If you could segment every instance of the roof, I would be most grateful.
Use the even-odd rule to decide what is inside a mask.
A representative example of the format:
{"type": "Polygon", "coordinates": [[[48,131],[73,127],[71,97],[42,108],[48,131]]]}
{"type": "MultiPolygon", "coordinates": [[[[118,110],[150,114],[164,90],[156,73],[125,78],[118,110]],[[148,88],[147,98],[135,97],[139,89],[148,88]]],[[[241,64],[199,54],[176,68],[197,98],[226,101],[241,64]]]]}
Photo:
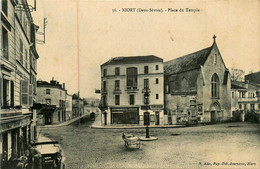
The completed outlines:
{"type": "Polygon", "coordinates": [[[198,51],[181,57],[168,61],[164,63],[164,71],[165,75],[174,74],[180,73],[183,72],[195,69],[200,68],[200,65],[203,65],[207,59],[213,47],[213,44],[212,46],[198,51]]]}
{"type": "Polygon", "coordinates": [[[247,80],[251,83],[260,84],[260,71],[258,72],[253,73],[246,75],[245,74],[245,79],[247,82],[247,80]]]}
{"type": "Polygon", "coordinates": [[[153,55],[148,55],[146,56],[135,56],[119,57],[111,58],[110,60],[101,65],[101,66],[110,65],[128,64],[135,63],[150,63],[159,62],[163,62],[163,59],[153,55]]]}
{"type": "Polygon", "coordinates": [[[250,83],[246,82],[236,81],[232,81],[231,84],[231,89],[246,89],[259,90],[260,88],[260,86],[250,83]]]}

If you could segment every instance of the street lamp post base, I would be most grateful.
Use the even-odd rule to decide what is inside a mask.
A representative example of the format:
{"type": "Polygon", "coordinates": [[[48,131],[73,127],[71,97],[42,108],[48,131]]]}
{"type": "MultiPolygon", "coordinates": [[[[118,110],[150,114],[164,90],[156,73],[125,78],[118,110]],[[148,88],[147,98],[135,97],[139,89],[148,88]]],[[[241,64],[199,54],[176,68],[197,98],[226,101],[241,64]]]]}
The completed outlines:
{"type": "Polygon", "coordinates": [[[150,141],[159,140],[157,139],[159,138],[155,137],[150,136],[149,138],[143,137],[139,137],[139,140],[142,141],[150,141]]]}

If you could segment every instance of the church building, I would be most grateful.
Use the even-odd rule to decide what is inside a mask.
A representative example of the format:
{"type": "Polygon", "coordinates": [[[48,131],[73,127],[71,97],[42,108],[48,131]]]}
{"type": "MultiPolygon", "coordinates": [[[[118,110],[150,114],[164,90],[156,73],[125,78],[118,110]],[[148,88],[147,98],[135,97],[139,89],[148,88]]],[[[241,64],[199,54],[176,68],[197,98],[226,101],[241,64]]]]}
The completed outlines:
{"type": "Polygon", "coordinates": [[[168,115],[168,124],[182,124],[202,122],[213,122],[226,121],[231,118],[231,94],[230,90],[231,86],[231,81],[229,72],[225,65],[215,40],[217,36],[213,36],[213,44],[209,47],[187,55],[165,62],[164,63],[164,89],[165,97],[164,95],[165,114],[168,115]]]}

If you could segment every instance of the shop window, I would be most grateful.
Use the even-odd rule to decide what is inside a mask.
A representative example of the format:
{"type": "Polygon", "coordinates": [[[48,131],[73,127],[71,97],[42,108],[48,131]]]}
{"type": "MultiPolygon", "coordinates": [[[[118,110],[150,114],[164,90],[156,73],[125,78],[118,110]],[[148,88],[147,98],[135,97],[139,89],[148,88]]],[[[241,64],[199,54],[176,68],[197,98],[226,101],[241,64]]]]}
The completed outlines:
{"type": "Polygon", "coordinates": [[[135,103],[135,96],[134,95],[130,95],[130,105],[134,105],[135,103]]]}
{"type": "Polygon", "coordinates": [[[133,67],[129,68],[127,68],[127,89],[137,89],[137,68],[133,67]]]}
{"type": "Polygon", "coordinates": [[[8,55],[9,54],[8,50],[9,52],[8,47],[8,32],[3,26],[2,28],[2,35],[1,42],[2,40],[3,57],[6,59],[8,59],[8,55]]]}
{"type": "Polygon", "coordinates": [[[144,66],[144,74],[148,74],[149,72],[149,67],[148,66],[144,66]]]}
{"type": "Polygon", "coordinates": [[[120,95],[115,95],[115,105],[120,105],[120,95]]]}
{"type": "Polygon", "coordinates": [[[219,79],[217,75],[218,74],[214,74],[212,77],[211,82],[211,97],[214,98],[218,98],[219,96],[219,79]]]}
{"type": "Polygon", "coordinates": [[[117,67],[115,69],[115,75],[120,75],[120,69],[121,68],[117,67]]]}

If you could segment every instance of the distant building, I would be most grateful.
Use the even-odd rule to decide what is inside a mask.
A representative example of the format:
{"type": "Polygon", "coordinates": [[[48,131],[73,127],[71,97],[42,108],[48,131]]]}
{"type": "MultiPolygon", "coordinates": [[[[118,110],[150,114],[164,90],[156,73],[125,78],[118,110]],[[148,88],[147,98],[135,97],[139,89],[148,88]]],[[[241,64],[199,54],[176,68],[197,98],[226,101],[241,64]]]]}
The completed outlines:
{"type": "Polygon", "coordinates": [[[29,144],[36,140],[36,113],[32,111],[32,105],[35,100],[36,92],[35,88],[36,84],[37,68],[37,60],[39,57],[36,48],[36,32],[39,28],[33,22],[31,14],[29,10],[23,10],[28,8],[27,0],[21,0],[17,1],[13,0],[0,0],[0,10],[1,14],[0,27],[0,75],[0,94],[1,98],[0,100],[1,104],[0,115],[0,168],[3,168],[7,166],[11,166],[15,163],[11,159],[18,158],[26,153],[25,152],[29,144]]]}
{"type": "Polygon", "coordinates": [[[244,82],[232,81],[231,90],[231,105],[232,117],[233,117],[235,121],[241,121],[250,120],[247,118],[249,113],[256,113],[260,118],[260,86],[255,85],[254,83],[244,82]]]}
{"type": "Polygon", "coordinates": [[[212,46],[190,54],[168,61],[164,63],[165,93],[165,110],[168,116],[168,124],[179,124],[193,122],[210,122],[225,121],[231,119],[231,99],[230,95],[231,81],[229,72],[225,65],[219,50],[215,41],[215,36],[213,36],[214,41],[212,46]]]}
{"type": "Polygon", "coordinates": [[[253,73],[246,75],[245,76],[245,81],[250,83],[259,84],[260,86],[260,71],[258,72],[253,73]]]}
{"type": "Polygon", "coordinates": [[[164,102],[163,89],[164,78],[163,73],[163,59],[152,55],[147,56],[119,57],[113,58],[108,61],[101,65],[101,70],[102,74],[101,79],[102,86],[101,89],[101,101],[100,108],[102,112],[102,125],[119,124],[131,124],[144,125],[144,112],[146,112],[147,106],[146,108],[144,94],[147,88],[150,94],[149,99],[150,124],[155,125],[164,124],[163,117],[164,102]]]}
{"type": "Polygon", "coordinates": [[[72,119],[73,115],[72,106],[72,95],[71,95],[67,93],[66,96],[66,119],[68,120],[72,119]]]}
{"type": "Polygon", "coordinates": [[[79,94],[73,94],[72,99],[72,116],[74,117],[78,117],[84,114],[84,104],[83,99],[82,99],[77,95],[79,94]]]}
{"type": "Polygon", "coordinates": [[[36,103],[41,104],[42,108],[38,111],[38,124],[41,125],[47,125],[54,124],[66,121],[66,104],[65,106],[67,92],[65,88],[65,84],[58,84],[60,83],[53,79],[49,83],[45,81],[37,81],[37,90],[36,103]]]}

